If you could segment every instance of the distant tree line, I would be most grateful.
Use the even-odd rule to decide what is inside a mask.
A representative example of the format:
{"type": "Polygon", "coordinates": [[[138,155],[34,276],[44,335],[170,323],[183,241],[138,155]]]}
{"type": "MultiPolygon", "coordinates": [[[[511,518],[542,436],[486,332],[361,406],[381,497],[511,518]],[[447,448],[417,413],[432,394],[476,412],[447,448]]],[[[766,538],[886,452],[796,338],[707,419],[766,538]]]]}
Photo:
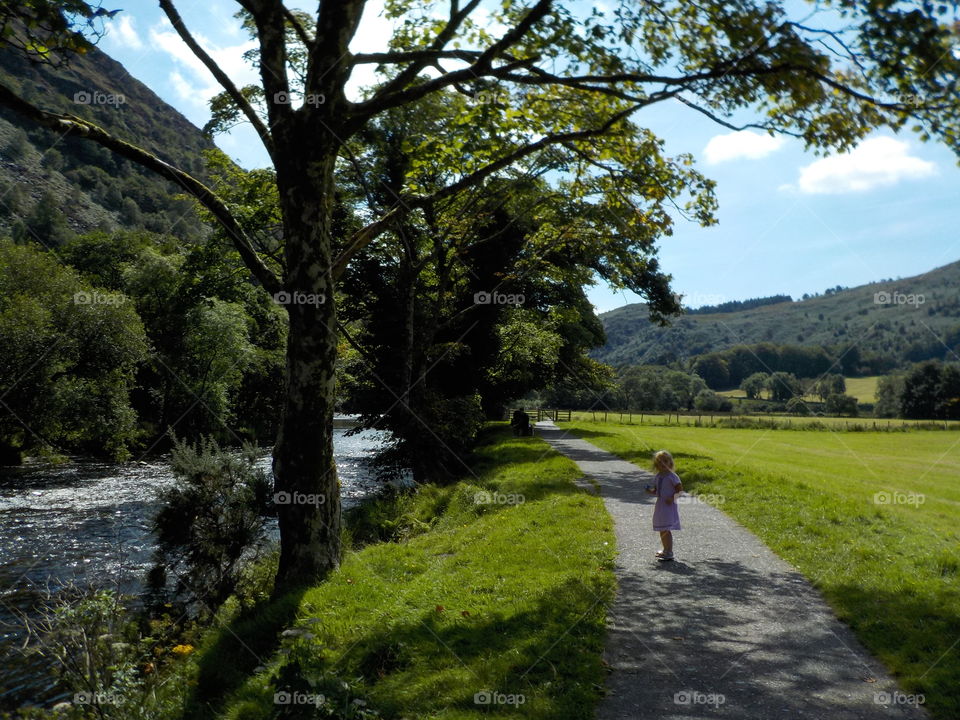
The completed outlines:
{"type": "Polygon", "coordinates": [[[960,365],[953,363],[948,364],[938,361],[926,361],[915,366],[905,374],[885,376],[877,382],[875,414],[881,417],[901,417],[911,419],[929,419],[952,420],[960,419],[960,365]]]}
{"type": "Polygon", "coordinates": [[[626,366],[614,371],[611,367],[604,386],[598,389],[595,382],[589,387],[579,380],[556,383],[544,391],[528,398],[531,403],[557,408],[587,410],[595,409],[671,411],[690,411],[694,410],[724,412],[734,409],[731,400],[716,393],[709,389],[703,379],[694,373],[664,366],[647,365],[643,366],[626,366]]]}
{"type": "Polygon", "coordinates": [[[881,372],[878,366],[886,366],[886,362],[867,353],[862,353],[857,346],[816,346],[778,345],[771,343],[760,343],[752,345],[739,345],[724,350],[702,354],[693,358],[690,368],[703,378],[711,389],[720,390],[739,388],[745,379],[757,373],[789,373],[798,378],[818,378],[829,373],[850,376],[856,376],[881,372]]]}
{"type": "Polygon", "coordinates": [[[712,314],[739,311],[770,305],[793,301],[792,296],[780,294],[772,296],[725,302],[715,305],[705,305],[695,309],[685,309],[686,314],[712,314]]]}

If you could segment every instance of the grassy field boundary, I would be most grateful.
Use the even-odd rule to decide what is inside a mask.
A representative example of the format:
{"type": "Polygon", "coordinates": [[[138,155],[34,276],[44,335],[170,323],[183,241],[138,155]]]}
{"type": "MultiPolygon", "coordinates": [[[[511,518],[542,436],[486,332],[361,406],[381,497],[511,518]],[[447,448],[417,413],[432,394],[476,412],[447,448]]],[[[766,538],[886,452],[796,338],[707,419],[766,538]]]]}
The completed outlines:
{"type": "Polygon", "coordinates": [[[581,421],[632,425],[681,425],[689,427],[718,427],[771,430],[820,430],[862,432],[903,432],[917,430],[960,431],[960,420],[918,420],[891,418],[818,416],[814,415],[753,414],[711,412],[707,411],[666,412],[658,411],[601,410],[591,411],[572,411],[571,422],[581,421]]]}

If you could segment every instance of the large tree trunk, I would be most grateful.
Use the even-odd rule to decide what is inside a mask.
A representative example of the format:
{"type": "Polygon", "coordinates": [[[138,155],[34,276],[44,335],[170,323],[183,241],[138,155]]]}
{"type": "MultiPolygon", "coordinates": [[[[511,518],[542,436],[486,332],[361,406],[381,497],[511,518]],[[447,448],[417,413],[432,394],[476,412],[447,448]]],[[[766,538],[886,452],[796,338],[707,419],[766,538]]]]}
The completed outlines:
{"type": "Polygon", "coordinates": [[[284,409],[273,459],[281,548],[275,594],[320,580],[339,565],[341,516],[340,492],[333,452],[332,421],[335,398],[335,364],[338,339],[333,279],[331,273],[331,220],[334,152],[326,152],[327,159],[307,159],[298,167],[287,167],[277,177],[285,218],[286,291],[282,299],[289,314],[289,326],[284,409]],[[284,177],[300,181],[283,183],[284,177]]]}

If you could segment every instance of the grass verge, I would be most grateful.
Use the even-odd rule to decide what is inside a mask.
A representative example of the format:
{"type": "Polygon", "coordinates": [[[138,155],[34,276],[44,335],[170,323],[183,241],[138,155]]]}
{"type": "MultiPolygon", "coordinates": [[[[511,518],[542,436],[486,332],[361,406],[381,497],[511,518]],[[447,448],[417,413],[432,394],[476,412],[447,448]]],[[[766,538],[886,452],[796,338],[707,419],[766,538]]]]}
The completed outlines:
{"type": "MultiPolygon", "coordinates": [[[[850,626],[867,648],[893,671],[907,693],[923,693],[932,716],[946,720],[960,718],[960,474],[960,454],[952,433],[915,431],[901,433],[768,431],[676,426],[637,426],[580,421],[563,424],[564,428],[629,461],[648,467],[652,451],[663,448],[673,451],[685,488],[722,498],[722,509],[758,535],[771,549],[799,569],[821,591],[838,616],[850,626]]],[[[686,536],[681,540],[692,544],[704,539],[686,536]]]]}
{"type": "Polygon", "coordinates": [[[577,467],[536,438],[513,438],[504,424],[496,424],[484,432],[469,475],[449,487],[423,487],[416,494],[370,505],[352,520],[351,536],[372,542],[347,553],[340,569],[324,582],[296,596],[292,614],[285,598],[276,613],[263,608],[242,626],[213,629],[191,661],[207,671],[205,696],[212,697],[219,681],[224,696],[207,717],[248,720],[284,717],[481,718],[493,711],[502,718],[568,719],[591,718],[602,691],[606,607],[612,599],[615,542],[611,522],[600,499],[576,488],[577,467]],[[241,683],[227,669],[236,665],[245,637],[262,638],[265,627],[272,635],[283,629],[279,646],[262,656],[241,683]],[[225,676],[217,681],[216,668],[224,668],[225,676]],[[290,617],[285,629],[275,619],[290,617]]]}

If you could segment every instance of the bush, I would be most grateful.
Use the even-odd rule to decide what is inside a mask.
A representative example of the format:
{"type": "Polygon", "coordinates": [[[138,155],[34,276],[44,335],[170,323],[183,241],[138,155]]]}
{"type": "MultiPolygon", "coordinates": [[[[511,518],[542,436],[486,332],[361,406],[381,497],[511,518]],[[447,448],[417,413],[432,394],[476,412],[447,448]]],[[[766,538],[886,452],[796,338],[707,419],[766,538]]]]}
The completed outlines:
{"type": "Polygon", "coordinates": [[[700,390],[694,400],[694,405],[697,410],[712,412],[726,412],[732,410],[733,404],[730,400],[710,390],[700,390]]]}
{"type": "Polygon", "coordinates": [[[201,440],[195,447],[174,438],[172,465],[177,483],[159,494],[163,506],[152,521],[159,540],[155,564],[147,579],[152,602],[158,603],[168,599],[168,571],[177,574],[172,597],[200,616],[210,616],[236,589],[246,563],[256,561],[267,547],[266,518],[272,513],[271,484],[263,471],[257,468],[254,449],[248,446],[240,453],[224,451],[211,439],[201,440]]]}
{"type": "Polygon", "coordinates": [[[835,393],[827,396],[824,406],[825,410],[828,414],[841,415],[852,417],[858,416],[858,402],[855,397],[839,393],[835,393]]]}
{"type": "Polygon", "coordinates": [[[788,412],[800,415],[810,415],[812,411],[809,404],[799,397],[794,397],[789,400],[786,405],[786,410],[788,412]]]}

